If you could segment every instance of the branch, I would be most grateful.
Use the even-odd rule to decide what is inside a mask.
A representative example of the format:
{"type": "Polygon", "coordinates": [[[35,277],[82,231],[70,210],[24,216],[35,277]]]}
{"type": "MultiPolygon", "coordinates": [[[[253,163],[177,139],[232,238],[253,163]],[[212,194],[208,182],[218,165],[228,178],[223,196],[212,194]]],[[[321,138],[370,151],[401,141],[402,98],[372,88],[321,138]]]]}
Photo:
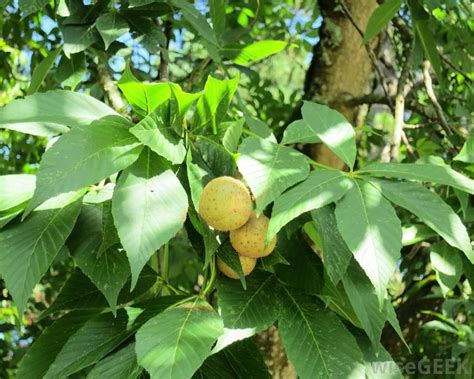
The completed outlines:
{"type": "Polygon", "coordinates": [[[120,92],[118,89],[109,69],[107,61],[106,56],[98,53],[98,59],[97,70],[99,77],[99,81],[106,95],[109,100],[111,105],[115,110],[119,112],[123,112],[126,107],[126,105],[123,100],[120,92]]]}
{"type": "Polygon", "coordinates": [[[443,128],[448,134],[452,134],[453,132],[451,128],[448,124],[445,117],[441,106],[438,101],[433,89],[432,80],[430,74],[430,63],[427,59],[423,64],[423,73],[425,88],[430,99],[434,107],[440,123],[443,128]]]}
{"type": "Polygon", "coordinates": [[[164,24],[164,32],[166,40],[165,46],[160,49],[160,64],[158,80],[161,81],[168,81],[169,75],[168,69],[169,61],[169,56],[168,51],[171,37],[172,33],[172,25],[171,21],[167,20],[164,24]]]}
{"type": "MultiPolygon", "coordinates": [[[[374,52],[371,48],[368,43],[364,43],[364,46],[368,54],[373,66],[376,71],[382,88],[384,92],[387,99],[387,104],[393,112],[394,110],[393,104],[389,95],[387,87],[380,69],[377,64],[377,59],[374,52]]],[[[360,35],[363,41],[364,33],[357,23],[355,19],[347,6],[343,0],[339,0],[339,3],[342,8],[344,13],[349,20],[360,35]]]]}
{"type": "MultiPolygon", "coordinates": [[[[400,74],[397,85],[397,90],[395,100],[395,109],[394,116],[395,122],[393,136],[391,144],[391,160],[397,162],[399,161],[399,155],[402,138],[404,134],[403,129],[404,123],[405,101],[405,87],[409,74],[414,44],[414,37],[410,30],[402,20],[398,16],[394,20],[394,24],[400,32],[402,38],[406,44],[403,55],[404,60],[401,64],[402,68],[400,74]]],[[[406,138],[404,139],[408,142],[406,138]]]]}

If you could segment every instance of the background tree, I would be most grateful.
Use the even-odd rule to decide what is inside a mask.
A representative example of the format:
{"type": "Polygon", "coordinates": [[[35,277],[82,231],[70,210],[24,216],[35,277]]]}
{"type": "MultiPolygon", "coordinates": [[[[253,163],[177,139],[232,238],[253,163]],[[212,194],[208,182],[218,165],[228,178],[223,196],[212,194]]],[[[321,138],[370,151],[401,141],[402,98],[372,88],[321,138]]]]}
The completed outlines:
{"type": "MultiPolygon", "coordinates": [[[[192,129],[201,122],[210,134],[187,153],[186,165],[176,148],[162,156],[169,162],[182,164],[183,170],[173,169],[192,203],[185,227],[156,253],[144,268],[134,292],[130,293],[130,269],[121,249],[132,250],[132,242],[122,236],[108,193],[118,178],[112,175],[87,187],[86,203],[68,240],[34,290],[19,326],[16,320],[18,301],[12,302],[12,288],[2,282],[2,376],[14,376],[25,352],[29,350],[19,376],[48,372],[35,359],[36,353],[62,365],[65,371],[49,372],[51,376],[67,373],[92,377],[111,373],[117,359],[129,364],[116,369],[132,377],[154,372],[145,362],[137,365],[130,337],[120,328],[128,322],[122,308],[133,301],[127,317],[135,307],[149,312],[138,321],[137,341],[156,332],[147,320],[154,316],[166,326],[185,308],[169,308],[175,315],[160,312],[194,294],[203,294],[214,307],[219,303],[226,328],[231,319],[225,310],[245,306],[225,294],[236,293],[241,300],[263,283],[286,283],[279,291],[285,304],[292,304],[287,288],[296,288],[303,294],[317,296],[330,311],[327,318],[338,325],[334,334],[347,329],[357,340],[365,362],[374,362],[373,350],[381,349],[378,339],[395,361],[403,363],[453,357],[472,369],[472,285],[474,278],[465,233],[472,238],[473,207],[472,182],[447,169],[451,168],[471,178],[474,170],[472,127],[473,91],[473,11],[468,1],[445,1],[353,0],[307,2],[293,1],[147,1],[33,1],[5,1],[1,6],[0,73],[1,79],[0,106],[0,136],[0,174],[36,174],[43,154],[71,124],[88,119],[88,103],[75,97],[70,104],[78,110],[66,122],[54,115],[39,121],[33,109],[41,107],[50,90],[63,89],[86,94],[105,103],[130,122],[139,125],[154,109],[163,87],[143,84],[173,82],[196,97],[187,121],[192,129]],[[345,121],[313,103],[326,104],[338,111],[354,126],[358,152],[355,169],[370,177],[383,176],[428,182],[428,193],[414,186],[372,180],[387,200],[378,205],[380,222],[392,222],[394,236],[398,216],[403,230],[401,253],[387,287],[390,300],[386,308],[376,307],[381,295],[368,266],[357,255],[357,240],[351,242],[341,220],[349,217],[362,226],[362,215],[349,195],[331,205],[306,213],[293,209],[289,224],[280,230],[277,252],[248,283],[249,291],[243,291],[239,284],[218,280],[216,297],[213,269],[202,270],[213,254],[212,240],[193,221],[192,168],[202,158],[213,175],[228,175],[236,165],[221,149],[246,157],[266,144],[244,139],[249,136],[286,144],[312,158],[311,166],[349,171],[352,159],[341,159],[350,147],[338,147],[317,134],[318,123],[310,136],[301,136],[303,122],[311,124],[318,115],[326,114],[328,126],[335,127],[345,121]],[[113,321],[116,326],[102,351],[90,353],[92,358],[81,366],[67,366],[67,351],[78,352],[70,330],[72,324],[87,336],[88,330],[113,321]],[[104,252],[113,246],[118,273],[101,283],[88,267],[88,251],[104,252]],[[204,123],[198,96],[214,96],[224,109],[211,125],[204,123]],[[330,251],[348,252],[356,257],[349,262],[352,274],[344,279],[332,270],[339,262],[330,262],[330,251]],[[44,333],[43,341],[62,332],[70,342],[58,341],[58,351],[47,351],[39,336],[44,333]],[[90,313],[62,313],[79,308],[80,294],[90,292],[95,304],[86,304],[90,313]],[[427,164],[431,166],[390,166],[396,173],[368,165],[378,162],[427,164]],[[238,150],[240,132],[233,143],[223,138],[225,130],[243,131],[243,141],[238,150]],[[100,248],[85,244],[79,243],[84,234],[97,236],[100,248]],[[25,107],[17,105],[24,95],[34,100],[25,107]],[[212,162],[211,153],[219,155],[222,165],[212,162]],[[398,206],[393,215],[388,200],[398,206]],[[95,311],[114,310],[98,317],[95,311]],[[157,90],[154,98],[142,94],[157,90]],[[353,206],[350,215],[343,212],[353,206]]],[[[232,360],[242,361],[253,355],[256,340],[273,377],[296,377],[295,368],[287,361],[285,348],[300,377],[311,377],[310,366],[302,368],[289,342],[288,307],[282,307],[280,320],[269,310],[252,321],[260,335],[226,347],[208,358],[198,372],[203,377],[264,376],[265,368],[259,360],[247,362],[250,373],[236,372],[232,360]]],[[[0,240],[4,253],[10,251],[7,236],[22,225],[20,218],[31,196],[31,175],[17,182],[0,181],[0,240]],[[12,192],[23,198],[14,204],[9,196],[12,192]]],[[[236,166],[256,196],[257,187],[239,159],[236,166]]],[[[57,109],[66,108],[69,100],[57,92],[57,98],[49,97],[57,109]]],[[[0,254],[0,275],[8,282],[7,257],[0,254]]],[[[282,201],[275,197],[266,212],[275,215],[282,201]]],[[[218,330],[218,318],[206,319],[208,330],[218,330]]],[[[187,97],[173,87],[178,107],[187,97]]],[[[113,112],[94,103],[104,117],[113,112]]],[[[382,235],[383,244],[391,244],[391,235],[382,235]]],[[[377,377],[367,365],[364,376],[377,377]]],[[[390,360],[383,349],[378,360],[390,360]]],[[[327,312],[314,306],[308,313],[327,312]]],[[[132,263],[132,282],[138,278],[132,263]]],[[[336,377],[330,371],[321,377],[336,377]]],[[[127,171],[130,178],[141,174],[127,171]]],[[[303,176],[283,189],[302,181],[303,176]]]]}

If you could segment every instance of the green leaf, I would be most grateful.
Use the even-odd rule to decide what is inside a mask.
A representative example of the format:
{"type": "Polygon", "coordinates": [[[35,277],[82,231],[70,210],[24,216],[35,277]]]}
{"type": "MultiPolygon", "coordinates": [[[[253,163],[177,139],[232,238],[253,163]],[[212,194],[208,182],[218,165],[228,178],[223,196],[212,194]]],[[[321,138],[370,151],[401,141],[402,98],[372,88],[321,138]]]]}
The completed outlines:
{"type": "Polygon", "coordinates": [[[314,130],[314,134],[331,150],[340,158],[352,169],[354,165],[356,157],[356,150],[355,133],[353,127],[345,118],[342,114],[324,105],[314,103],[305,101],[301,111],[303,116],[303,120],[314,130]]]}
{"type": "Polygon", "coordinates": [[[70,129],[67,127],[74,127],[88,125],[95,120],[111,115],[119,116],[115,111],[91,96],[64,90],[57,90],[44,93],[37,93],[22,99],[15,99],[0,110],[0,128],[8,129],[30,134],[41,136],[51,136],[66,132],[70,129]]]}
{"type": "Polygon", "coordinates": [[[130,122],[123,118],[110,116],[94,122],[88,126],[78,126],[63,136],[50,148],[43,155],[37,175],[36,189],[33,198],[29,204],[27,210],[28,211],[55,195],[77,190],[93,184],[131,165],[139,156],[142,146],[128,130],[130,122]]]}
{"type": "Polygon", "coordinates": [[[241,65],[245,66],[251,64],[269,57],[273,55],[277,54],[286,48],[289,44],[285,41],[267,40],[262,40],[246,45],[242,47],[238,47],[234,49],[224,49],[224,53],[226,53],[233,59],[235,64],[241,65]]]}
{"type": "Polygon", "coordinates": [[[84,205],[75,227],[68,241],[68,246],[76,264],[91,280],[94,284],[105,296],[114,313],[118,297],[121,290],[124,286],[130,274],[130,270],[127,258],[125,252],[116,244],[119,242],[110,211],[110,202],[105,202],[100,207],[88,206],[84,205]]]}
{"type": "Polygon", "coordinates": [[[52,199],[41,206],[24,222],[0,231],[0,271],[0,275],[4,280],[7,288],[11,294],[18,308],[18,313],[21,314],[28,299],[34,288],[53,261],[72,229],[80,210],[81,204],[77,194],[61,196],[52,199]]]}
{"type": "Polygon", "coordinates": [[[436,236],[436,233],[430,228],[423,224],[414,224],[410,225],[406,225],[402,227],[402,246],[409,246],[428,239],[432,237],[436,236]]]}
{"type": "Polygon", "coordinates": [[[472,136],[466,140],[461,150],[453,159],[453,160],[468,163],[474,163],[474,137],[472,136]]]}
{"type": "Polygon", "coordinates": [[[169,107],[166,103],[157,108],[136,125],[129,130],[139,140],[153,151],[167,159],[174,164],[178,164],[182,163],[186,155],[186,148],[183,139],[175,133],[169,121],[169,107]]]}
{"type": "Polygon", "coordinates": [[[43,8],[49,3],[49,0],[20,0],[19,2],[19,6],[23,14],[23,18],[42,9],[43,8]]]}
{"type": "Polygon", "coordinates": [[[242,135],[243,127],[246,119],[242,118],[229,124],[226,130],[222,139],[222,144],[229,152],[234,153],[236,152],[238,147],[241,135],[242,135]]]}
{"type": "Polygon", "coordinates": [[[228,266],[239,275],[240,282],[243,289],[247,289],[246,278],[244,275],[240,260],[238,254],[232,246],[229,239],[227,240],[219,246],[216,252],[217,256],[228,266]]]}
{"type": "Polygon", "coordinates": [[[196,110],[193,122],[193,130],[197,132],[199,130],[210,127],[214,134],[216,134],[218,129],[217,127],[219,123],[223,121],[226,115],[233,96],[237,88],[239,77],[226,80],[219,80],[209,75],[206,82],[203,95],[199,100],[196,106],[196,110]]]}
{"type": "Polygon", "coordinates": [[[206,303],[197,300],[192,303],[187,303],[174,308],[168,309],[151,319],[139,329],[136,335],[136,351],[139,364],[147,370],[152,378],[165,378],[176,379],[189,378],[200,367],[210,352],[212,346],[216,340],[223,332],[222,320],[212,308],[206,303]]]}
{"type": "Polygon", "coordinates": [[[436,273],[436,277],[439,284],[444,295],[446,295],[449,290],[454,288],[458,283],[463,273],[463,264],[461,256],[454,251],[445,243],[438,243],[433,245],[432,244],[430,256],[431,263],[436,273]]]}
{"type": "Polygon", "coordinates": [[[211,180],[217,177],[224,176],[234,176],[236,169],[235,161],[232,156],[220,145],[208,139],[202,138],[198,138],[195,142],[191,144],[187,157],[187,169],[188,179],[191,191],[191,196],[195,209],[199,209],[199,200],[204,187],[211,180]]]}
{"type": "Polygon", "coordinates": [[[441,69],[441,59],[437,49],[436,42],[433,36],[433,32],[430,30],[429,23],[430,16],[424,9],[422,4],[417,1],[409,1],[408,3],[413,22],[413,27],[415,31],[417,39],[421,44],[426,55],[430,61],[434,71],[439,81],[443,80],[441,69]]]}
{"type": "Polygon", "coordinates": [[[89,320],[99,312],[97,311],[82,311],[80,312],[71,312],[56,321],[41,334],[27,351],[20,363],[17,375],[17,379],[32,379],[43,378],[45,374],[69,338],[89,320]]]}
{"type": "Polygon", "coordinates": [[[126,65],[125,69],[118,83],[118,86],[125,96],[127,100],[134,109],[143,110],[144,112],[138,113],[144,116],[154,110],[159,104],[164,102],[171,97],[171,87],[169,83],[155,83],[153,84],[140,82],[133,74],[129,65],[126,65]]]}
{"type": "Polygon", "coordinates": [[[363,378],[362,355],[355,340],[335,314],[327,310],[314,298],[293,293],[283,286],[283,304],[278,328],[288,357],[295,367],[299,377],[303,379],[330,378],[363,378]]]}
{"type": "Polygon", "coordinates": [[[301,119],[293,122],[286,127],[284,131],[283,138],[281,143],[286,145],[289,144],[300,143],[307,144],[320,143],[321,139],[317,136],[312,126],[305,121],[306,120],[301,119]]]}
{"type": "Polygon", "coordinates": [[[346,273],[347,269],[352,257],[352,253],[351,253],[339,232],[333,206],[326,206],[310,212],[315,223],[320,241],[320,248],[325,269],[333,283],[336,284],[343,278],[346,273]]]}
{"type": "Polygon", "coordinates": [[[116,12],[109,12],[101,15],[96,21],[95,25],[103,40],[105,45],[105,49],[106,51],[112,42],[113,42],[121,36],[129,31],[129,27],[126,21],[116,12]]]}
{"type": "Polygon", "coordinates": [[[36,178],[34,175],[20,174],[15,174],[11,175],[6,175],[0,176],[0,186],[1,190],[0,195],[0,211],[5,211],[14,208],[30,199],[32,197],[35,187],[35,182],[36,178]]]}
{"type": "Polygon", "coordinates": [[[232,344],[221,351],[208,357],[200,368],[193,377],[193,379],[237,379],[270,379],[271,376],[260,352],[256,344],[250,339],[246,339],[232,344]]]}
{"type": "Polygon", "coordinates": [[[379,348],[379,343],[386,320],[385,309],[380,310],[379,303],[374,287],[359,265],[353,259],[346,273],[342,278],[343,285],[353,309],[362,327],[375,348],[379,348]]]}
{"type": "Polygon", "coordinates": [[[397,262],[400,256],[402,232],[400,221],[391,205],[373,185],[364,182],[354,181],[354,185],[337,204],[335,213],[339,230],[347,245],[360,265],[364,270],[376,289],[380,304],[382,304],[384,299],[388,282],[395,270],[397,262]]]}
{"type": "Polygon", "coordinates": [[[387,26],[390,21],[397,13],[402,3],[402,0],[387,0],[380,4],[371,15],[368,21],[364,36],[364,43],[367,43],[370,39],[374,37],[382,31],[387,26]]]}
{"type": "MultiPolygon", "coordinates": [[[[65,311],[88,310],[102,310],[108,307],[108,303],[106,299],[96,286],[92,283],[88,277],[79,270],[76,270],[66,282],[52,305],[41,314],[40,319],[44,319],[45,317],[65,311]]],[[[143,294],[153,286],[157,281],[157,273],[147,265],[143,271],[134,290],[130,292],[130,282],[129,280],[120,293],[118,300],[118,304],[123,304],[127,303],[143,294]]]]}
{"type": "Polygon", "coordinates": [[[114,314],[116,310],[117,300],[120,292],[130,275],[130,270],[125,252],[117,248],[110,248],[98,256],[96,251],[74,255],[74,259],[76,263],[87,276],[91,279],[94,284],[105,296],[114,314]]]}
{"type": "Polygon", "coordinates": [[[305,156],[293,149],[276,144],[255,137],[251,137],[244,140],[239,149],[239,156],[237,162],[238,167],[245,180],[250,187],[257,203],[257,212],[261,212],[264,208],[278,197],[285,190],[295,184],[305,179],[309,173],[309,167],[305,156]]]}
{"type": "Polygon", "coordinates": [[[135,351],[135,344],[132,343],[108,356],[97,363],[87,376],[87,379],[101,379],[105,378],[124,379],[134,379],[139,376],[143,369],[139,366],[138,367],[135,351]]]}
{"type": "Polygon", "coordinates": [[[185,20],[197,31],[200,36],[209,42],[214,45],[219,45],[218,41],[214,31],[208,23],[205,17],[195,8],[193,4],[188,2],[185,0],[171,0],[170,4],[180,9],[182,13],[185,20]]]}
{"type": "Polygon", "coordinates": [[[57,69],[54,75],[57,81],[61,83],[66,87],[68,87],[73,91],[77,86],[83,79],[87,72],[86,62],[86,58],[84,53],[79,53],[77,54],[72,54],[69,58],[63,55],[60,61],[57,69]]]}
{"type": "Polygon", "coordinates": [[[270,142],[277,143],[277,141],[271,130],[267,125],[266,123],[256,118],[246,115],[245,117],[245,121],[249,128],[252,133],[261,138],[270,142]]]}
{"type": "Polygon", "coordinates": [[[468,233],[460,218],[436,193],[431,191],[416,183],[404,182],[396,182],[384,180],[373,180],[372,182],[381,190],[385,197],[394,203],[406,209],[417,216],[418,218],[444,238],[449,244],[463,251],[472,263],[474,263],[474,254],[468,233]]]}
{"type": "Polygon", "coordinates": [[[322,289],[324,280],[323,273],[323,264],[318,256],[305,240],[300,229],[289,238],[285,232],[280,233],[276,249],[290,265],[278,265],[273,268],[278,278],[290,286],[298,289],[307,294],[319,294],[322,289]]]}
{"type": "Polygon", "coordinates": [[[363,336],[358,336],[357,342],[363,354],[366,374],[366,379],[402,379],[403,376],[398,365],[380,343],[375,347],[371,344],[369,340],[363,336]]]}
{"type": "Polygon", "coordinates": [[[225,0],[209,0],[210,13],[212,22],[212,25],[216,35],[220,38],[222,37],[226,30],[226,7],[225,0]]]}
{"type": "Polygon", "coordinates": [[[112,206],[112,212],[121,242],[126,251],[131,267],[133,288],[140,272],[150,257],[162,246],[175,236],[178,231],[182,228],[187,215],[188,205],[187,194],[174,173],[167,166],[163,160],[146,148],[134,165],[124,172],[119,179],[113,195],[112,206]]]}
{"type": "Polygon", "coordinates": [[[117,312],[116,317],[109,313],[104,313],[92,318],[79,328],[70,336],[55,358],[43,378],[47,379],[54,378],[64,378],[98,361],[122,342],[131,333],[127,330],[128,318],[127,313],[123,308],[117,312]]]}
{"type": "Polygon", "coordinates": [[[60,25],[60,29],[63,35],[64,43],[64,51],[67,57],[72,55],[83,51],[99,40],[99,35],[97,31],[93,25],[80,25],[69,24],[65,25],[60,25]]]}
{"type": "Polygon", "coordinates": [[[352,180],[348,178],[345,174],[339,171],[334,171],[322,169],[318,169],[311,172],[306,180],[293,187],[275,200],[269,225],[266,240],[270,241],[284,225],[304,213],[324,206],[338,200],[344,195],[346,191],[352,187],[352,180]]]}
{"type": "Polygon", "coordinates": [[[24,207],[23,205],[7,210],[9,211],[0,212],[0,229],[2,228],[15,218],[17,216],[24,211],[24,207]]]}
{"type": "Polygon", "coordinates": [[[400,178],[410,180],[423,181],[446,185],[456,188],[467,193],[474,194],[474,181],[446,166],[435,165],[431,164],[389,163],[376,163],[367,166],[360,170],[360,173],[372,175],[372,176],[383,177],[400,178]]]}
{"type": "Polygon", "coordinates": [[[53,51],[36,66],[33,72],[30,85],[27,91],[27,95],[31,95],[38,91],[44,79],[50,70],[59,54],[61,53],[63,47],[61,47],[53,51]]]}
{"type": "Polygon", "coordinates": [[[278,317],[279,311],[279,305],[275,298],[275,293],[279,287],[275,276],[256,269],[250,276],[246,278],[247,290],[243,289],[241,284],[237,281],[225,278],[219,278],[217,286],[218,300],[225,328],[235,329],[254,328],[258,331],[266,328],[274,323],[278,317]]]}

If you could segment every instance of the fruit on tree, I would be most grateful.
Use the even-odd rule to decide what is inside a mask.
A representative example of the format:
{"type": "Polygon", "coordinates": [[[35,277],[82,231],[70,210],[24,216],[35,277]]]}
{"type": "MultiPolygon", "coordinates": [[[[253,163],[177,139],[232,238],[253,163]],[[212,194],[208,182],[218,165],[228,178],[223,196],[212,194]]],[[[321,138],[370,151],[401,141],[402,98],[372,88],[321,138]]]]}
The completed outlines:
{"type": "Polygon", "coordinates": [[[265,240],[269,223],[269,219],[264,215],[257,216],[253,211],[251,216],[246,224],[239,228],[230,232],[230,240],[233,247],[240,255],[253,258],[263,257],[269,255],[274,249],[276,245],[276,235],[266,248],[265,245],[265,240]]]}
{"type": "Polygon", "coordinates": [[[251,214],[253,206],[249,191],[243,183],[233,177],[223,176],[212,180],[206,185],[200,197],[199,212],[207,224],[220,231],[227,231],[239,228],[246,223],[251,214]]]}
{"type": "MultiPolygon", "coordinates": [[[[255,267],[256,263],[256,259],[242,256],[239,256],[239,258],[242,268],[244,276],[248,275],[252,272],[255,267]]],[[[239,279],[239,274],[235,271],[223,261],[219,258],[217,258],[217,266],[220,271],[226,276],[232,279],[239,279]]]]}

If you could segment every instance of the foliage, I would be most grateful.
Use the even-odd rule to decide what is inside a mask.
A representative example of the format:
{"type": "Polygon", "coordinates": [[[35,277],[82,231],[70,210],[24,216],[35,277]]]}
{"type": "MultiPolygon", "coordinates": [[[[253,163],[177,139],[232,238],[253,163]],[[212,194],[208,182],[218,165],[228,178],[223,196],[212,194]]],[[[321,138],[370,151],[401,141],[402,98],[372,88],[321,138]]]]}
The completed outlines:
{"type": "MultiPolygon", "coordinates": [[[[313,22],[319,15],[317,8],[309,10],[297,33],[288,32],[274,20],[295,19],[291,2],[249,3],[216,0],[195,4],[182,0],[164,2],[143,0],[83,2],[26,0],[5,5],[0,53],[8,51],[1,78],[27,75],[29,86],[5,80],[0,119],[3,155],[19,154],[18,162],[1,162],[0,191],[0,275],[5,290],[0,322],[5,340],[0,375],[22,378],[90,377],[163,378],[268,377],[268,369],[255,343],[256,334],[276,325],[288,357],[300,378],[377,377],[377,370],[385,364],[394,365],[393,377],[403,377],[395,362],[430,357],[455,358],[472,368],[472,287],[474,283],[474,252],[471,244],[474,194],[472,137],[438,131],[434,138],[423,128],[406,129],[420,159],[414,159],[401,148],[402,162],[379,162],[378,156],[389,128],[378,128],[376,116],[366,128],[354,128],[341,112],[308,99],[297,110],[302,116],[290,119],[302,90],[266,71],[268,66],[304,51],[313,22]],[[276,251],[258,260],[256,269],[246,278],[226,234],[208,227],[199,214],[199,201],[203,188],[213,177],[236,176],[250,188],[258,214],[265,213],[270,219],[266,242],[277,236],[276,251]],[[427,302],[421,329],[401,330],[397,315],[416,301],[427,302]],[[322,144],[346,164],[341,170],[314,161],[301,146],[322,144]],[[392,356],[383,348],[384,333],[412,348],[392,356]],[[32,53],[30,73],[15,72],[24,46],[32,53]],[[240,280],[228,279],[216,271],[217,258],[239,273],[240,280]],[[44,17],[55,26],[45,33],[44,17]]],[[[451,120],[463,121],[473,100],[469,65],[455,48],[464,29],[470,28],[463,6],[386,0],[371,17],[364,37],[368,41],[384,30],[399,13],[411,20],[416,53],[430,60],[443,93],[457,92],[446,111],[451,120]],[[444,52],[460,67],[461,73],[449,71],[434,41],[445,33],[453,35],[444,52]],[[463,20],[455,29],[449,18],[463,20]]],[[[407,122],[413,124],[431,121],[429,115],[412,111],[407,122]]],[[[427,109],[425,94],[419,94],[416,103],[427,109]]]]}

